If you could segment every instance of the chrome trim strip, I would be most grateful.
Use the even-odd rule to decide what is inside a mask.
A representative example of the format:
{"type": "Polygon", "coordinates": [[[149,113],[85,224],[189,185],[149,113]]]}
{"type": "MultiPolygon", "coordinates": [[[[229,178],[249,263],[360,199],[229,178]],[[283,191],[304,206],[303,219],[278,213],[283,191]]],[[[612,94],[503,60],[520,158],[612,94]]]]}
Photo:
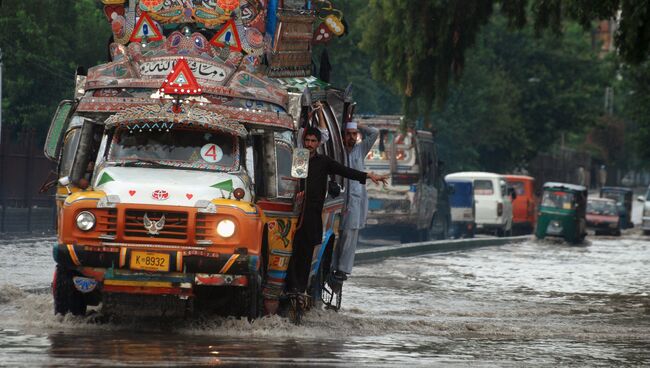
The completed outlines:
{"type": "Polygon", "coordinates": [[[206,250],[206,247],[200,247],[177,245],[173,245],[151,244],[146,244],[124,243],[117,243],[103,242],[102,245],[107,246],[119,247],[134,248],[158,248],[180,250],[206,250]]]}
{"type": "Polygon", "coordinates": [[[70,205],[79,201],[87,201],[89,200],[94,201],[98,201],[101,199],[99,198],[80,198],[70,202],[64,201],[65,206],[66,205],[70,205]]]}
{"type": "Polygon", "coordinates": [[[273,211],[267,210],[263,212],[266,216],[267,217],[290,217],[295,218],[299,217],[299,213],[289,212],[277,211],[273,211]]]}

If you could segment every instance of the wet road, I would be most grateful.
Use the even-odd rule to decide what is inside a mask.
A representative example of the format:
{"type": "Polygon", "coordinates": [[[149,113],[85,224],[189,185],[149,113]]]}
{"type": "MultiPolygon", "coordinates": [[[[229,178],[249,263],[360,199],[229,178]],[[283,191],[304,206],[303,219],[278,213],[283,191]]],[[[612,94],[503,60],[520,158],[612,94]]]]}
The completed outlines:
{"type": "Polygon", "coordinates": [[[411,258],[398,258],[355,268],[354,276],[345,286],[342,312],[313,311],[306,315],[304,326],[294,326],[280,317],[264,318],[251,325],[245,321],[218,317],[198,318],[178,322],[140,321],[97,323],[91,318],[53,317],[49,285],[53,269],[51,254],[52,239],[0,240],[0,332],[0,366],[58,366],[81,365],[108,366],[217,365],[258,366],[433,366],[515,366],[533,364],[537,366],[577,365],[581,366],[650,365],[650,239],[632,231],[620,238],[591,236],[588,245],[578,247],[554,242],[529,242],[411,258]]]}

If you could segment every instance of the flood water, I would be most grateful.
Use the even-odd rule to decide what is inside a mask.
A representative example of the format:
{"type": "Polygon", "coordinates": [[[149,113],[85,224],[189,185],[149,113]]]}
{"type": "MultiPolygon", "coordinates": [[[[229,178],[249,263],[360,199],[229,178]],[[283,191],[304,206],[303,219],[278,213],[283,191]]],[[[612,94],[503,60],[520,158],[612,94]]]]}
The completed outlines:
{"type": "Polygon", "coordinates": [[[181,365],[264,366],[517,366],[526,365],[545,366],[576,365],[581,366],[650,365],[650,238],[632,230],[621,238],[592,236],[586,246],[570,246],[559,242],[536,241],[409,258],[393,258],[380,263],[358,266],[344,288],[343,307],[340,312],[313,310],[304,317],[304,325],[296,326],[277,316],[249,323],[244,320],[216,317],[200,317],[179,321],[127,321],[97,322],[95,317],[54,317],[49,287],[54,265],[51,255],[52,238],[12,240],[0,239],[0,359],[2,366],[177,366],[181,365]]]}

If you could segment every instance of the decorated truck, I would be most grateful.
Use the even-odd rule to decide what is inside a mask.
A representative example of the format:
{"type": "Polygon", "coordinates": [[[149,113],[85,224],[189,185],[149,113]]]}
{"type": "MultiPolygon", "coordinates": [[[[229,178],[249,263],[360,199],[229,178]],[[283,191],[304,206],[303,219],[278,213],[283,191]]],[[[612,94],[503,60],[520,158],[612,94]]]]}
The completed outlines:
{"type": "Polygon", "coordinates": [[[383,186],[369,184],[368,191],[369,198],[367,224],[368,231],[378,230],[398,232],[403,243],[448,238],[451,221],[448,190],[442,174],[442,165],[438,158],[436,145],[432,133],[428,131],[405,128],[401,116],[384,115],[386,116],[363,116],[358,121],[363,124],[379,129],[381,135],[365,159],[366,168],[370,171],[390,175],[389,185],[383,186]]]}
{"type": "MultiPolygon", "coordinates": [[[[282,295],[300,208],[293,204],[300,180],[292,176],[292,157],[300,126],[326,124],[331,140],[320,151],[344,163],[346,158],[339,129],[352,106],[348,95],[311,76],[311,43],[321,32],[315,26],[318,10],[303,2],[223,1],[101,0],[113,33],[109,62],[77,72],[74,99],[62,102],[55,113],[45,146],[45,156],[59,163],[57,176],[50,184],[57,187],[57,241],[52,252],[57,265],[52,283],[55,313],[83,315],[88,306],[99,306],[107,313],[175,316],[202,309],[255,318],[263,312],[275,313],[282,295]],[[323,114],[312,114],[315,103],[322,107],[323,114]]],[[[328,196],[324,210],[324,241],[313,262],[313,295],[317,295],[329,269],[328,260],[335,242],[339,216],[344,206],[343,197],[328,196]]]]}

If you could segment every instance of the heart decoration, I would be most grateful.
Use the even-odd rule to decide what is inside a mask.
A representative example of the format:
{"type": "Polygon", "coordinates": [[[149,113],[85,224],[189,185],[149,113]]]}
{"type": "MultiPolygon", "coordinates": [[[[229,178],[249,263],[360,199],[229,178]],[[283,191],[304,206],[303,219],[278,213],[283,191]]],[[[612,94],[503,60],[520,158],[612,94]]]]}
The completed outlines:
{"type": "Polygon", "coordinates": [[[130,197],[131,196],[132,196],[137,192],[134,190],[129,190],[130,197]]]}
{"type": "Polygon", "coordinates": [[[193,194],[187,193],[186,196],[188,199],[188,200],[193,198],[193,194]]]}

